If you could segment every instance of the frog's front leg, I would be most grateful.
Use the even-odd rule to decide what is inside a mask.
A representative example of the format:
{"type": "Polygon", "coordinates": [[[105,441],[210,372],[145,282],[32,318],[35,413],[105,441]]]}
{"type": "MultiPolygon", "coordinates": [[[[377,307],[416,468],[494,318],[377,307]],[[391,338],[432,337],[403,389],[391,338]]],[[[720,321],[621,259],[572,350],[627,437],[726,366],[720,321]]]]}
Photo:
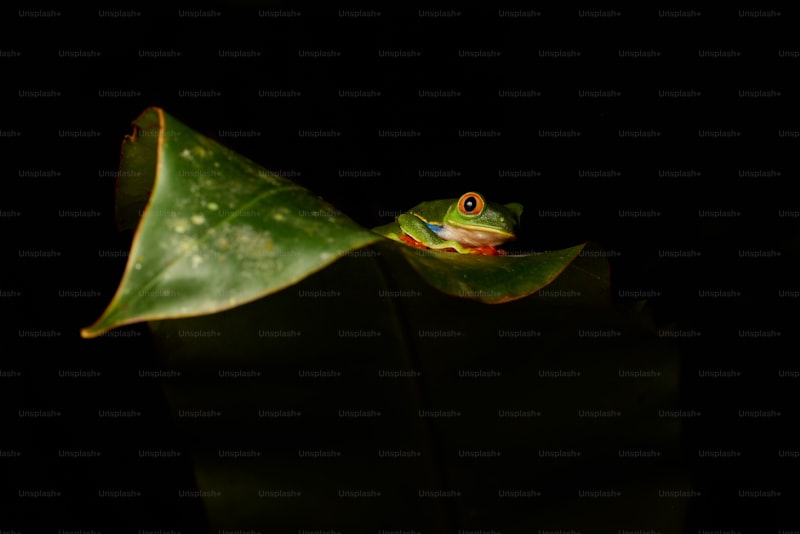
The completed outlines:
{"type": "Polygon", "coordinates": [[[400,225],[404,233],[431,249],[440,249],[453,248],[458,252],[464,254],[468,254],[473,252],[469,248],[454,240],[444,240],[437,235],[423,220],[416,216],[408,214],[402,214],[397,217],[397,221],[400,225]]]}

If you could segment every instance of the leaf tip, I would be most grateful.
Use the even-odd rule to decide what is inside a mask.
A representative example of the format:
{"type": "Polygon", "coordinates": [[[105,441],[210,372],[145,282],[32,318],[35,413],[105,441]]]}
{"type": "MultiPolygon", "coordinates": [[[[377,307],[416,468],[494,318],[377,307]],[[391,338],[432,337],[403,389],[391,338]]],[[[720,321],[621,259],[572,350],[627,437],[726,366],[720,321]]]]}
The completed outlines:
{"type": "Polygon", "coordinates": [[[108,328],[98,327],[94,324],[80,329],[80,334],[81,338],[86,339],[90,339],[98,337],[104,333],[108,330],[108,328]]]}
{"type": "Polygon", "coordinates": [[[127,323],[109,319],[109,313],[107,309],[94,323],[80,329],[80,336],[84,339],[92,339],[103,335],[113,329],[122,326],[127,323]]]}

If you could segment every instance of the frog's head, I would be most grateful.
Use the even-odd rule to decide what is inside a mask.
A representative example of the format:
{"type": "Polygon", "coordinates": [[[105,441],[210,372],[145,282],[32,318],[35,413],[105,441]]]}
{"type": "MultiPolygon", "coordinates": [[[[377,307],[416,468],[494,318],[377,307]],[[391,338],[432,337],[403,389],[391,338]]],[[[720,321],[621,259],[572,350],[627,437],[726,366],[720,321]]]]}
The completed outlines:
{"type": "Polygon", "coordinates": [[[454,203],[450,206],[445,214],[443,222],[448,237],[468,246],[482,246],[487,245],[496,246],[515,238],[523,207],[520,203],[512,203],[504,205],[486,202],[483,196],[476,192],[468,192],[463,195],[454,203]]]}

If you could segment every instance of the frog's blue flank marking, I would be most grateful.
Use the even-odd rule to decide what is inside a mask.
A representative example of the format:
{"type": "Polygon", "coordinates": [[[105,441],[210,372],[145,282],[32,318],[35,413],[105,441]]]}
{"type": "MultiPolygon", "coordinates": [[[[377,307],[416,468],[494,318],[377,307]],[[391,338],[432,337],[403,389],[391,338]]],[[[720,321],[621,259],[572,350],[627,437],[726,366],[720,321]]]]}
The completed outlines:
{"type": "Polygon", "coordinates": [[[440,235],[444,228],[444,226],[442,225],[438,225],[425,222],[426,226],[438,235],[440,235]]]}

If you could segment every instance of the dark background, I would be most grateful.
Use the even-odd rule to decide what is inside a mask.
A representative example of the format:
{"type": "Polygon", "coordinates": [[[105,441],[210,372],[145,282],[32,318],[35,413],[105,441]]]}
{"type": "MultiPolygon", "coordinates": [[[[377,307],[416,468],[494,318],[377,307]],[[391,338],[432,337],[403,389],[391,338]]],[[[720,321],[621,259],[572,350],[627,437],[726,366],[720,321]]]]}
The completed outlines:
{"type": "MultiPolygon", "coordinates": [[[[799,126],[793,111],[798,94],[797,11],[745,10],[729,7],[709,10],[536,8],[512,14],[501,8],[358,10],[336,5],[321,9],[242,5],[195,13],[193,7],[107,11],[74,7],[56,10],[3,8],[0,39],[2,83],[0,231],[2,236],[0,383],[0,531],[37,532],[77,529],[114,532],[160,529],[194,533],[205,528],[201,500],[176,498],[175,490],[195,485],[189,454],[161,462],[137,458],[141,448],[188,450],[196,438],[177,431],[158,380],[136,379],[137,370],[160,368],[147,327],[133,326],[127,339],[80,340],[78,331],[98,318],[118,285],[126,258],[109,258],[105,251],[127,251],[131,236],[114,229],[114,186],[120,143],[131,123],[147,106],[158,106],[191,127],[309,188],[367,228],[390,221],[384,213],[405,210],[421,200],[454,197],[474,188],[492,200],[525,204],[519,249],[558,249],[591,239],[609,253],[613,302],[624,305],[633,291],[646,291],[656,327],[698,331],[703,335],[680,342],[680,407],[704,413],[683,422],[679,451],[667,459],[670,467],[686,473],[701,496],[690,500],[684,528],[764,532],[800,529],[800,519],[791,512],[796,486],[798,443],[789,431],[797,426],[797,380],[783,372],[796,370],[798,204],[795,192],[799,126]],[[134,409],[146,414],[130,421],[97,418],[97,409],[134,409]],[[127,499],[99,499],[97,488],[139,488],[141,496],[127,499]],[[741,454],[722,460],[699,459],[698,449],[734,450],[741,454]],[[34,419],[20,415],[20,409],[56,410],[57,416],[34,419]],[[94,370],[94,378],[61,378],[62,370],[94,370]],[[60,491],[56,497],[24,498],[20,490],[60,491]],[[381,130],[415,131],[413,138],[382,138],[381,130]],[[60,451],[99,451],[93,458],[63,458],[60,451]],[[738,494],[741,488],[769,492],[772,497],[752,498],[738,494]],[[731,371],[716,380],[701,376],[701,370],[731,371]],[[739,410],[764,410],[770,417],[742,416],[739,410]],[[768,333],[765,339],[743,338],[742,331],[768,333]],[[64,297],[76,289],[93,293],[94,297],[64,297]],[[332,132],[334,137],[309,138],[304,132],[332,132]],[[729,296],[711,299],[702,292],[719,290],[729,296]],[[67,217],[69,210],[86,210],[91,216],[67,217]],[[29,251],[44,251],[47,257],[28,258],[29,251]],[[400,50],[406,57],[384,57],[400,50]]],[[[658,525],[625,525],[624,515],[593,530],[659,529],[658,525]]],[[[499,517],[496,523],[458,523],[458,528],[503,531],[499,517]]],[[[299,444],[310,429],[300,422],[288,431],[299,444]]],[[[403,529],[430,532],[410,516],[403,529]]],[[[642,461],[642,473],[664,469],[642,461]]],[[[578,520],[565,516],[562,528],[568,531],[578,520]]],[[[365,532],[392,526],[366,523],[365,532]]],[[[313,496],[298,507],[314,511],[313,496]]]]}

